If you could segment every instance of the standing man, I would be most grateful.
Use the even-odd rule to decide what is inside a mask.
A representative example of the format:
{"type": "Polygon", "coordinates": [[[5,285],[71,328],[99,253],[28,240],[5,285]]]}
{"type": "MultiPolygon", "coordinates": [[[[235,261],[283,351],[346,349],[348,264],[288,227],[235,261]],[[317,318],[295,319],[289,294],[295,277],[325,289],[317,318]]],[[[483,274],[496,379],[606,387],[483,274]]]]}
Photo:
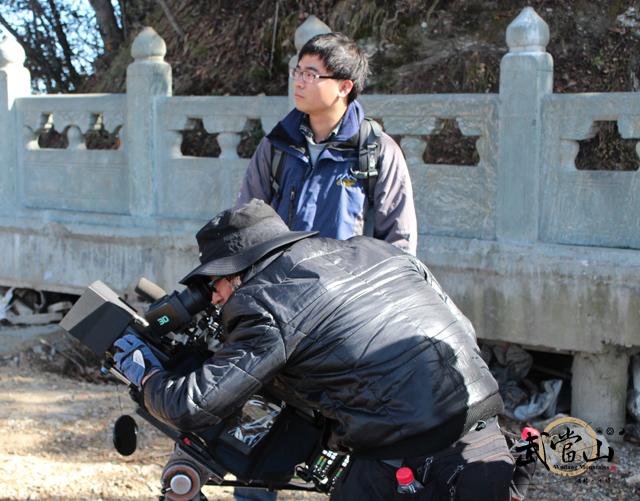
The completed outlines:
{"type": "MultiPolygon", "coordinates": [[[[374,122],[365,119],[364,108],[355,100],[363,90],[368,72],[367,57],[354,41],[339,32],[314,36],[300,49],[297,66],[290,72],[294,82],[295,108],[261,141],[249,164],[237,201],[238,206],[254,198],[261,199],[272,206],[292,231],[316,230],[323,236],[342,240],[362,234],[384,240],[413,255],[417,246],[417,224],[410,175],[399,145],[374,122]]],[[[275,493],[239,488],[235,490],[236,501],[275,501],[275,493]]]]}
{"type": "Polygon", "coordinates": [[[237,201],[237,206],[256,197],[270,204],[293,231],[318,231],[321,236],[344,239],[363,234],[384,240],[415,256],[417,243],[417,226],[411,182],[405,160],[398,144],[374,122],[365,119],[363,107],[355,100],[363,89],[368,71],[367,58],[354,41],[339,32],[314,36],[300,50],[297,66],[293,69],[295,108],[261,141],[249,164],[237,201]]]}
{"type": "Polygon", "coordinates": [[[269,205],[257,200],[221,213],[197,232],[201,263],[181,281],[186,285],[201,280],[212,285],[212,303],[221,306],[222,346],[191,373],[181,374],[168,371],[146,354],[149,350],[136,336],[128,334],[116,341],[115,367],[142,389],[145,408],[158,419],[184,431],[205,429],[224,419],[261,388],[302,410],[317,410],[328,420],[331,449],[350,453],[352,460],[331,494],[331,501],[384,501],[396,498],[396,489],[411,468],[416,494],[399,495],[396,499],[507,501],[514,463],[495,417],[503,408],[497,384],[480,355],[472,325],[454,305],[426,267],[414,257],[383,242],[362,236],[345,241],[316,237],[314,232],[290,231],[269,205]]]}

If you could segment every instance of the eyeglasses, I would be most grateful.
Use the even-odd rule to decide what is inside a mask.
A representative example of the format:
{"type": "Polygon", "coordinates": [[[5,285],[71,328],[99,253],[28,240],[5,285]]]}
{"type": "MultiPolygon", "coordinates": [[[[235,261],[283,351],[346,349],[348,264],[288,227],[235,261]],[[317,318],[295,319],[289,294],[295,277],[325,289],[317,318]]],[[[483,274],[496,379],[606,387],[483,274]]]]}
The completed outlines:
{"type": "Polygon", "coordinates": [[[331,79],[342,80],[344,79],[337,76],[331,75],[319,75],[313,72],[305,70],[301,70],[297,68],[292,68],[289,72],[292,79],[297,80],[301,80],[306,83],[313,83],[320,79],[331,79]]]}
{"type": "Polygon", "coordinates": [[[211,277],[211,279],[207,285],[209,289],[210,289],[212,293],[217,292],[219,292],[217,285],[221,280],[225,279],[230,283],[233,288],[234,286],[233,280],[239,275],[236,274],[234,275],[223,276],[211,277]]]}
{"type": "Polygon", "coordinates": [[[210,282],[207,283],[208,287],[211,291],[213,293],[217,292],[216,284],[224,277],[217,276],[219,277],[212,278],[210,282]]]}

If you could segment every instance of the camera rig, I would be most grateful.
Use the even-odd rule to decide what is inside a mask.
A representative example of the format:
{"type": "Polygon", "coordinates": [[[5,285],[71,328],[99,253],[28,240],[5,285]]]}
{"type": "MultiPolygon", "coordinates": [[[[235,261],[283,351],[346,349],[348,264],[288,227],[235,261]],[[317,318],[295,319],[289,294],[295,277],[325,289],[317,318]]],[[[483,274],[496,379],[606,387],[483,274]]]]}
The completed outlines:
{"type": "MultiPolygon", "coordinates": [[[[220,343],[219,311],[210,302],[212,287],[204,281],[192,283],[182,291],[168,294],[155,284],[142,277],[135,290],[142,298],[152,302],[143,316],[101,281],[95,281],[87,288],[61,322],[61,326],[104,360],[103,372],[110,373],[129,386],[130,395],[137,404],[136,413],[175,442],[175,447],[161,475],[162,499],[173,501],[204,500],[200,487],[207,485],[244,486],[277,490],[298,490],[329,493],[349,462],[349,456],[329,450],[326,446],[327,428],[325,420],[317,413],[298,409],[274,398],[265,390],[251,397],[240,410],[207,430],[198,432],[184,432],[159,421],[146,410],[140,392],[113,364],[112,344],[129,329],[133,329],[147,344],[167,370],[177,374],[187,374],[213,355],[220,343]],[[233,474],[237,480],[224,479],[227,473],[233,474]]],[[[137,428],[132,416],[122,416],[115,422],[113,440],[117,451],[127,456],[135,451],[137,428]]]]}

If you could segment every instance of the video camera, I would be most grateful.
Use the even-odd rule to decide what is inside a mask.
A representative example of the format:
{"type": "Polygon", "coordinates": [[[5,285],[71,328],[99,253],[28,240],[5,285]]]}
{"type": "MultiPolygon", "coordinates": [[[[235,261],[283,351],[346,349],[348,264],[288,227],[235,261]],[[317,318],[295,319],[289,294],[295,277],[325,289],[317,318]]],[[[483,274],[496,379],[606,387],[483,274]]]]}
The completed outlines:
{"type": "MultiPolygon", "coordinates": [[[[175,442],[175,448],[161,475],[162,499],[181,501],[206,499],[200,490],[203,485],[245,486],[278,490],[289,489],[329,493],[348,463],[350,457],[326,449],[326,424],[320,414],[299,410],[274,398],[265,391],[251,397],[238,412],[203,432],[188,433],[173,428],[155,418],[145,410],[141,394],[113,364],[112,344],[129,329],[133,329],[147,344],[167,370],[177,374],[188,374],[213,355],[220,344],[221,330],[218,311],[211,303],[212,286],[203,280],[194,282],[180,292],[167,293],[157,285],[144,278],[137,283],[136,292],[144,299],[152,302],[143,316],[101,281],[96,281],[89,286],[61,322],[62,327],[106,361],[102,372],[110,373],[129,386],[132,398],[138,405],[136,413],[175,442]],[[224,480],[227,473],[233,474],[237,480],[224,480]]],[[[120,454],[129,455],[135,451],[137,427],[131,416],[121,416],[114,425],[114,445],[120,454]]]]}

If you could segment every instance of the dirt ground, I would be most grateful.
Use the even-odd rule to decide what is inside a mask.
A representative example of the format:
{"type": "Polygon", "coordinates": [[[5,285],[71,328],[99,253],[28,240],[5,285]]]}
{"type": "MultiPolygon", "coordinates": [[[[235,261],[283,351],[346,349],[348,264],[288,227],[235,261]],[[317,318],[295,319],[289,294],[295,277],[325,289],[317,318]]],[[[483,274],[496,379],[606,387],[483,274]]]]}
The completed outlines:
{"type": "MultiPolygon", "coordinates": [[[[172,442],[141,419],[137,419],[139,430],[138,450],[130,457],[122,457],[114,449],[111,440],[112,423],[122,414],[134,414],[134,406],[124,385],[87,383],[34,369],[19,368],[11,361],[0,363],[0,500],[58,500],[62,501],[89,500],[119,501],[130,500],[157,500],[160,493],[160,474],[172,450],[172,442]]],[[[204,491],[209,500],[233,500],[232,488],[206,487],[204,491]]],[[[326,500],[324,495],[283,493],[279,499],[326,500]]]]}
{"type": "MultiPolygon", "coordinates": [[[[118,455],[111,444],[111,425],[122,413],[133,413],[133,404],[124,385],[88,383],[42,371],[33,367],[17,367],[14,360],[0,362],[0,500],[114,500],[158,500],[160,474],[172,448],[172,443],[139,418],[139,448],[133,455],[125,458],[118,455]]],[[[640,448],[636,445],[625,443],[616,447],[616,463],[593,473],[589,472],[578,479],[569,479],[552,475],[540,467],[529,500],[581,499],[598,500],[640,499],[640,448]]],[[[204,491],[209,500],[233,500],[231,488],[207,487],[204,491]]],[[[326,496],[287,492],[278,497],[282,500],[326,500],[326,496]]]]}

